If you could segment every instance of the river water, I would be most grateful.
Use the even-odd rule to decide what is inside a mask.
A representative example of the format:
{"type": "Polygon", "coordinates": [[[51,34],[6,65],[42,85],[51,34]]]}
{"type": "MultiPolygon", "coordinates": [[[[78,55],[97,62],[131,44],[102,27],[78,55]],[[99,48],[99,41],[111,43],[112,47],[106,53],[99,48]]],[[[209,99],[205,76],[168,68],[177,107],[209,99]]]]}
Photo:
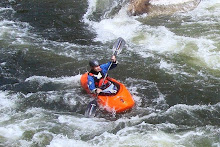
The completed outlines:
{"type": "Polygon", "coordinates": [[[119,147],[131,146],[146,147],[202,147],[220,147],[220,19],[220,0],[202,0],[196,9],[185,13],[178,13],[167,16],[157,16],[153,17],[145,15],[137,16],[129,16],[126,11],[128,6],[128,0],[13,0],[1,0],[0,5],[0,140],[0,146],[39,147],[45,146],[54,147],[114,146],[119,147]],[[82,90],[80,83],[80,77],[84,72],[89,70],[88,61],[96,57],[103,64],[110,59],[112,52],[111,48],[114,42],[119,36],[126,40],[126,46],[118,57],[119,64],[117,68],[109,72],[110,76],[125,84],[133,96],[136,104],[132,110],[123,114],[111,114],[99,109],[95,118],[87,118],[83,115],[88,103],[93,99],[82,90]]]}

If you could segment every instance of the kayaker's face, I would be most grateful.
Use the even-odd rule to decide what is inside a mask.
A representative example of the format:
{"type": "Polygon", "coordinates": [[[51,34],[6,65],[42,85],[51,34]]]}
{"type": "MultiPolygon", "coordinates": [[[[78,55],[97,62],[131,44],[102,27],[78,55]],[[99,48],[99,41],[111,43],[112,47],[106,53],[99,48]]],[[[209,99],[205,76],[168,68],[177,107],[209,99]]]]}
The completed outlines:
{"type": "Polygon", "coordinates": [[[93,70],[97,72],[99,72],[103,69],[100,68],[100,66],[95,66],[97,67],[93,67],[93,70]]]}

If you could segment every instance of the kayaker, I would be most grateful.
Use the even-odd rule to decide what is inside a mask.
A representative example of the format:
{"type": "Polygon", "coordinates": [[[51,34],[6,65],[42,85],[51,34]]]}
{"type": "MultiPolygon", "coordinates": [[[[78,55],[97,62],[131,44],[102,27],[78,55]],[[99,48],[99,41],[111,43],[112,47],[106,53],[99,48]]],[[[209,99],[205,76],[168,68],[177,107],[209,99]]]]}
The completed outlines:
{"type": "Polygon", "coordinates": [[[110,67],[109,71],[117,66],[116,56],[113,55],[111,58],[111,59],[112,60],[105,64],[101,64],[101,66],[97,60],[93,60],[89,61],[89,64],[91,68],[90,72],[88,74],[88,86],[91,92],[94,93],[98,94],[102,92],[103,93],[116,93],[117,91],[117,87],[109,81],[107,79],[104,81],[104,85],[103,82],[104,78],[108,71],[109,66],[110,67]]]}

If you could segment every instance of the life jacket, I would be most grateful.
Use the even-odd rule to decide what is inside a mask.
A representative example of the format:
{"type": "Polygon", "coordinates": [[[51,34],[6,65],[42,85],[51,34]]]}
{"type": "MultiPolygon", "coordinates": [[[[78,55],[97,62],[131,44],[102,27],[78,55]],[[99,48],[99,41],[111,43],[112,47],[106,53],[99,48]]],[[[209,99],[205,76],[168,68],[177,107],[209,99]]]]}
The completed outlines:
{"type": "Polygon", "coordinates": [[[102,72],[98,72],[101,73],[102,78],[101,76],[99,80],[95,75],[96,74],[94,74],[91,72],[89,72],[88,75],[92,76],[94,79],[95,83],[95,87],[98,87],[102,89],[102,90],[106,88],[110,85],[111,82],[108,80],[107,81],[107,77],[103,83],[104,78],[104,74],[102,72]]]}

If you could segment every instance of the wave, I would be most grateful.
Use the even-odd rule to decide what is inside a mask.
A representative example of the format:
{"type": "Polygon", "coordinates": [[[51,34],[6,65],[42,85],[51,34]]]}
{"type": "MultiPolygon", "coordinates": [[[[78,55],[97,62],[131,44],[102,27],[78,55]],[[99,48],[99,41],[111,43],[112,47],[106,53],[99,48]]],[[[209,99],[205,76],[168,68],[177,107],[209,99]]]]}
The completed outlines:
{"type": "MultiPolygon", "coordinates": [[[[139,16],[129,16],[127,13],[127,6],[123,0],[124,3],[120,3],[121,7],[119,11],[110,17],[106,17],[105,18],[106,14],[102,16],[100,20],[93,20],[89,18],[93,15],[99,5],[98,1],[89,1],[89,6],[87,12],[84,17],[83,21],[89,24],[91,28],[95,30],[97,35],[95,39],[97,41],[107,42],[107,41],[116,39],[118,37],[123,37],[128,42],[129,50],[141,55],[144,59],[150,57],[149,52],[154,51],[160,54],[179,54],[188,58],[191,58],[190,63],[195,66],[200,66],[211,70],[215,70],[219,71],[220,64],[218,46],[219,31],[215,28],[219,20],[218,2],[214,1],[202,1],[198,7],[194,10],[190,12],[186,13],[181,13],[165,17],[150,18],[145,15],[139,16]],[[176,30],[172,28],[172,23],[168,24],[174,20],[177,26],[176,30]],[[211,25],[214,29],[204,29],[211,25]],[[154,19],[162,19],[159,22],[154,19]],[[202,22],[204,26],[201,28],[200,26],[202,22]],[[156,23],[153,24],[149,23],[152,21],[156,23]],[[204,32],[199,31],[202,29],[204,32]],[[208,34],[213,34],[211,36],[208,34]]],[[[108,9],[114,9],[114,5],[110,5],[108,9]]],[[[104,8],[101,10],[106,12],[104,13],[110,13],[104,8]]],[[[105,3],[103,0],[99,2],[105,3]]]]}

